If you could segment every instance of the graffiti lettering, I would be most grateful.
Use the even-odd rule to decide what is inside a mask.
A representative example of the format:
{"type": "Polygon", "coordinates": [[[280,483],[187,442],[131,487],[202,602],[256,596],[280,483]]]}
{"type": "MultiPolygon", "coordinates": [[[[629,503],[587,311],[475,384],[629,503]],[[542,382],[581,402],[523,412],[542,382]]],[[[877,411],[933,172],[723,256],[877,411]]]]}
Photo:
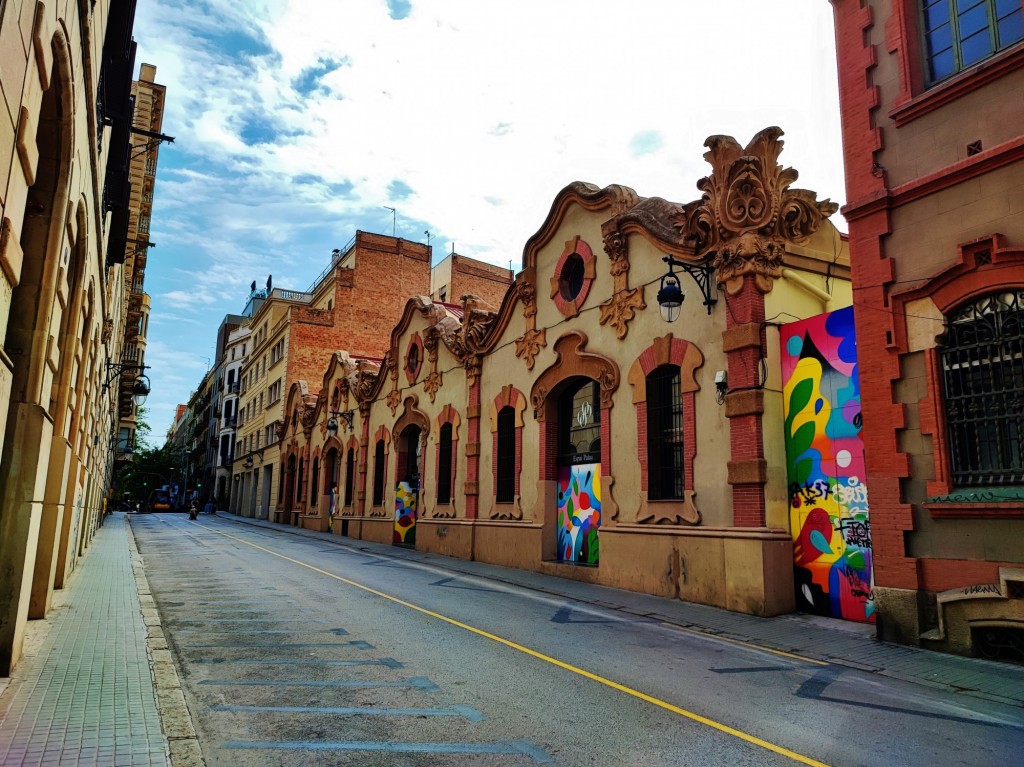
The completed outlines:
{"type": "Polygon", "coordinates": [[[999,586],[995,584],[979,584],[968,586],[963,588],[962,592],[965,596],[981,594],[991,594],[1002,595],[999,586]]]}
{"type": "Polygon", "coordinates": [[[868,601],[874,601],[873,591],[869,583],[866,583],[861,577],[859,571],[853,568],[848,567],[843,571],[850,590],[851,597],[862,598],[868,601]]]}
{"type": "Polygon", "coordinates": [[[836,521],[835,529],[840,532],[847,545],[860,547],[868,549],[872,547],[870,524],[868,520],[860,520],[845,518],[836,521]]]}
{"type": "Polygon", "coordinates": [[[867,487],[856,477],[849,477],[845,486],[837,483],[834,489],[835,496],[840,503],[851,509],[867,510],[867,487]]]}
{"type": "Polygon", "coordinates": [[[797,506],[810,504],[819,501],[828,499],[832,493],[833,490],[825,480],[819,479],[812,483],[806,483],[802,486],[795,482],[790,484],[789,490],[791,505],[797,506]]]}

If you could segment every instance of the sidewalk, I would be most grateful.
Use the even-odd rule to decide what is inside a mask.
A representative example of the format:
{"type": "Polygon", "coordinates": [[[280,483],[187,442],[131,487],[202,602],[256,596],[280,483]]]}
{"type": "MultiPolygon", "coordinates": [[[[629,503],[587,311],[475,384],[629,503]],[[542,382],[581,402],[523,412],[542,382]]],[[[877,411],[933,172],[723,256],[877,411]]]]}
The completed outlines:
{"type": "Polygon", "coordinates": [[[513,584],[582,603],[592,604],[658,620],[686,630],[775,651],[779,651],[1009,705],[1024,707],[1024,666],[963,657],[877,641],[873,626],[800,614],[766,618],[731,612],[722,609],[574,581],[532,572],[442,556],[287,526],[263,520],[239,517],[220,510],[219,518],[369,551],[435,565],[445,569],[513,584]]]}
{"type": "Polygon", "coordinates": [[[0,764],[10,767],[17,765],[130,765],[167,767],[167,740],[162,734],[147,647],[147,627],[143,620],[124,514],[112,513],[97,533],[87,555],[81,559],[68,587],[55,593],[53,609],[45,620],[30,622],[26,652],[4,688],[0,687],[0,764]]]}

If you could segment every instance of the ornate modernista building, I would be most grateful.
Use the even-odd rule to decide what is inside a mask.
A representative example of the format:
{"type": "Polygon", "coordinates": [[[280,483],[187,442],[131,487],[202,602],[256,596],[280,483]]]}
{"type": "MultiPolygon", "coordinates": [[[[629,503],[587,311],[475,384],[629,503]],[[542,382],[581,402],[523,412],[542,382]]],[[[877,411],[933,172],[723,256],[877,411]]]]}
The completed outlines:
{"type": "Polygon", "coordinates": [[[836,206],[790,186],[798,174],[777,164],[781,131],[767,128],[743,147],[725,135],[708,139],[712,175],[698,183],[704,198],[684,205],[640,196],[627,187],[571,184],[556,197],[547,218],[524,248],[521,273],[497,306],[467,294],[454,303],[416,296],[407,302],[381,361],[352,350],[337,351],[322,378],[293,381],[285,394],[279,454],[284,470],[282,520],[344,535],[582,579],[764,615],[791,611],[794,606],[794,544],[791,533],[778,325],[850,305],[845,241],[826,219],[836,206]],[[688,294],[673,325],[663,320],[655,294],[675,279],[688,294]],[[665,256],[673,259],[674,276],[666,275],[665,256]]]}

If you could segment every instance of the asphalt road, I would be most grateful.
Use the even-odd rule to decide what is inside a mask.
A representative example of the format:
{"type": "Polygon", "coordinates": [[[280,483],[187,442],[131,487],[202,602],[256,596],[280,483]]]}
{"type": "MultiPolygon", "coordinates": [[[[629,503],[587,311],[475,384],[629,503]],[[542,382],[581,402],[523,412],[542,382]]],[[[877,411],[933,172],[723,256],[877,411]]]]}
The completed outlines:
{"type": "Polygon", "coordinates": [[[206,515],[191,523],[184,514],[134,516],[132,527],[172,650],[208,766],[314,765],[496,767],[538,764],[610,767],[785,765],[1014,765],[1024,763],[1024,723],[1019,709],[689,632],[654,621],[367,550],[250,527],[206,515]]]}

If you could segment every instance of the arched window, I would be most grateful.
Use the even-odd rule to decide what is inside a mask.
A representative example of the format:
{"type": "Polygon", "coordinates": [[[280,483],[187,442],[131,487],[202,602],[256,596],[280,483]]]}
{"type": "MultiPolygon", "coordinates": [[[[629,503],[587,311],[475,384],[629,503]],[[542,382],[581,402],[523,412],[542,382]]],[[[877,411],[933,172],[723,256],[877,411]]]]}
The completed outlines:
{"type": "Polygon", "coordinates": [[[437,504],[451,504],[452,444],[452,423],[446,423],[440,427],[438,450],[437,504]]]}
{"type": "Polygon", "coordinates": [[[497,421],[497,454],[495,459],[497,467],[496,501],[500,503],[509,503],[514,501],[516,470],[515,409],[510,406],[505,406],[498,412],[497,421]]]}
{"type": "Polygon", "coordinates": [[[682,499],[684,495],[684,425],[679,366],[674,365],[664,365],[657,368],[646,377],[647,406],[647,453],[649,478],[648,497],[652,500],[682,499]]]}
{"type": "Polygon", "coordinates": [[[345,496],[344,505],[351,506],[353,501],[355,465],[355,452],[354,448],[350,447],[347,452],[346,461],[346,473],[345,496]]]}
{"type": "Polygon", "coordinates": [[[310,503],[313,508],[317,506],[319,482],[319,457],[314,457],[312,465],[312,478],[311,485],[312,489],[310,503]]]}
{"type": "Polygon", "coordinates": [[[954,486],[1024,485],[1024,315],[1024,289],[988,295],[958,309],[946,317],[946,336],[939,349],[943,379],[944,401],[954,486]]]}
{"type": "Polygon", "coordinates": [[[378,506],[383,504],[384,494],[385,464],[385,443],[382,438],[376,442],[374,465],[373,490],[373,505],[378,506]]]}
{"type": "Polygon", "coordinates": [[[300,457],[298,463],[298,474],[296,478],[296,502],[302,503],[304,499],[305,479],[304,459],[300,457]]]}

